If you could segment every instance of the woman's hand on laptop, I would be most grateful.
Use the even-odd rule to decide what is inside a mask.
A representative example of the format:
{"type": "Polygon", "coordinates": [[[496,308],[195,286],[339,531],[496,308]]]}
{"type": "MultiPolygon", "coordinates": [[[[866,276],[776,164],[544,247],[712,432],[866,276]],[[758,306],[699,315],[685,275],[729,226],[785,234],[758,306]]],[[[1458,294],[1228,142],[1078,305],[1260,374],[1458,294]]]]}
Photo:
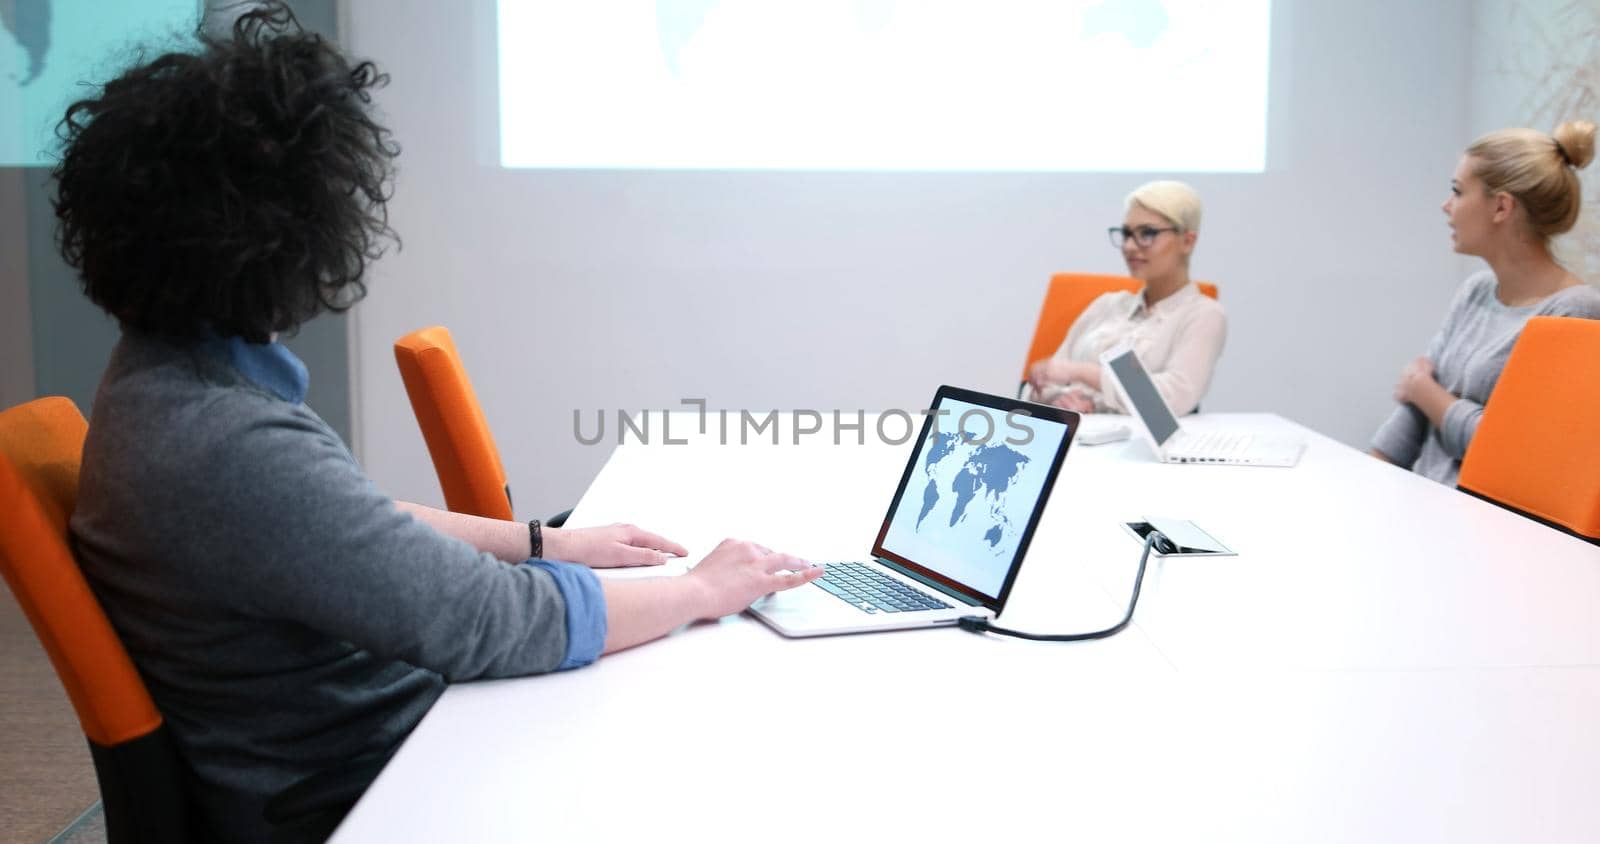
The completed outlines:
{"type": "Polygon", "coordinates": [[[703,596],[702,617],[712,619],[740,612],[765,595],[809,583],[822,575],[825,569],[792,555],[777,553],[755,543],[726,539],[689,572],[685,577],[693,581],[703,596]]]}
{"type": "Polygon", "coordinates": [[[684,546],[630,524],[613,524],[608,526],[570,529],[544,527],[542,531],[545,558],[580,563],[596,568],[646,566],[660,565],[675,557],[687,556],[688,552],[684,546]]]}

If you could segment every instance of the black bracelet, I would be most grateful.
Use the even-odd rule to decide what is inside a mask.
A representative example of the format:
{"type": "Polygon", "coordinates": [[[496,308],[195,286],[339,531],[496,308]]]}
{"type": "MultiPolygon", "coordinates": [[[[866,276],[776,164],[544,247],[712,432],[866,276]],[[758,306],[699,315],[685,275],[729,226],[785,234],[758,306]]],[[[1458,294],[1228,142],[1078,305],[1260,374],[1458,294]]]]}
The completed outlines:
{"type": "Polygon", "coordinates": [[[530,558],[542,558],[543,546],[541,528],[541,523],[539,519],[533,519],[528,522],[529,533],[530,537],[530,558]]]}

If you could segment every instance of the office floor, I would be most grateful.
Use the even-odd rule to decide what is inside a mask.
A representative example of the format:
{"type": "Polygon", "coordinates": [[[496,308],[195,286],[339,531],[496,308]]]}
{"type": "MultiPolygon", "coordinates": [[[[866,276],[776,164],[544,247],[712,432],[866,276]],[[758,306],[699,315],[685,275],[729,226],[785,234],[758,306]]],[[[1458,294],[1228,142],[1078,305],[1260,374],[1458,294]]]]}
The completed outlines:
{"type": "MultiPolygon", "coordinates": [[[[89,753],[70,703],[31,627],[8,590],[0,588],[0,842],[37,844],[50,841],[83,816],[99,797],[89,753]]],[[[93,815],[61,839],[76,842],[105,841],[93,815]]]]}

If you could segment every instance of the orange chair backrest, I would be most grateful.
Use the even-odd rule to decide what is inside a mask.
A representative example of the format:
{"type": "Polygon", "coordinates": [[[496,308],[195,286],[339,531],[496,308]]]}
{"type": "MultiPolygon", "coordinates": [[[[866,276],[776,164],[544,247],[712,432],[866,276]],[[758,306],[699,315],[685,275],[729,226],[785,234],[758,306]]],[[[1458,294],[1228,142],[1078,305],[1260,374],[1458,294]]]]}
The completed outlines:
{"type": "Polygon", "coordinates": [[[50,396],[0,412],[0,570],[36,632],[74,706],[85,735],[98,745],[109,747],[149,734],[163,722],[137,671],[72,556],[68,544],[67,522],[76,504],[79,469],[87,424],[70,399],[50,396]]]}
{"type": "Polygon", "coordinates": [[[417,420],[439,478],[448,510],[497,519],[514,519],[505,472],[491,432],[449,331],[440,325],[409,333],[395,343],[396,360],[417,420]]]}
{"type": "MultiPolygon", "coordinates": [[[[1032,342],[1026,357],[1021,380],[1026,380],[1029,367],[1035,362],[1052,356],[1059,348],[1076,319],[1094,300],[1105,293],[1121,291],[1133,292],[1142,289],[1142,282],[1131,277],[1080,273],[1057,273],[1050,280],[1032,342]]],[[[1219,292],[1216,284],[1198,281],[1200,292],[1214,299],[1218,298],[1219,292]]]]}
{"type": "Polygon", "coordinates": [[[1459,487],[1592,541],[1600,542],[1600,428],[1595,427],[1600,415],[1600,321],[1566,317],[1535,317],[1526,324],[1490,397],[1460,468],[1459,487]]]}

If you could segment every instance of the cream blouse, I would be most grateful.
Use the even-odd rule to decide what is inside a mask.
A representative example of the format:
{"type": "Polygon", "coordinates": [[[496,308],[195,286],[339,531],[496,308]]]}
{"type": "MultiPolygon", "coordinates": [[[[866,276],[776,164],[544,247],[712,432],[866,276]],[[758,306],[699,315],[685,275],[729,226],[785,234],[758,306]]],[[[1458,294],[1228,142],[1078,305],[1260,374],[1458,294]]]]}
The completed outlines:
{"type": "MultiPolygon", "coordinates": [[[[1219,302],[1202,294],[1193,282],[1152,306],[1146,308],[1142,291],[1106,293],[1095,299],[1074,322],[1054,359],[1082,362],[1098,362],[1100,354],[1123,342],[1130,343],[1152,378],[1159,393],[1176,415],[1194,412],[1208,387],[1226,338],[1226,315],[1219,302]]],[[[1102,367],[1101,379],[1105,390],[1093,390],[1082,384],[1072,387],[1093,400],[1096,412],[1127,412],[1112,385],[1108,367],[1102,367]]]]}

